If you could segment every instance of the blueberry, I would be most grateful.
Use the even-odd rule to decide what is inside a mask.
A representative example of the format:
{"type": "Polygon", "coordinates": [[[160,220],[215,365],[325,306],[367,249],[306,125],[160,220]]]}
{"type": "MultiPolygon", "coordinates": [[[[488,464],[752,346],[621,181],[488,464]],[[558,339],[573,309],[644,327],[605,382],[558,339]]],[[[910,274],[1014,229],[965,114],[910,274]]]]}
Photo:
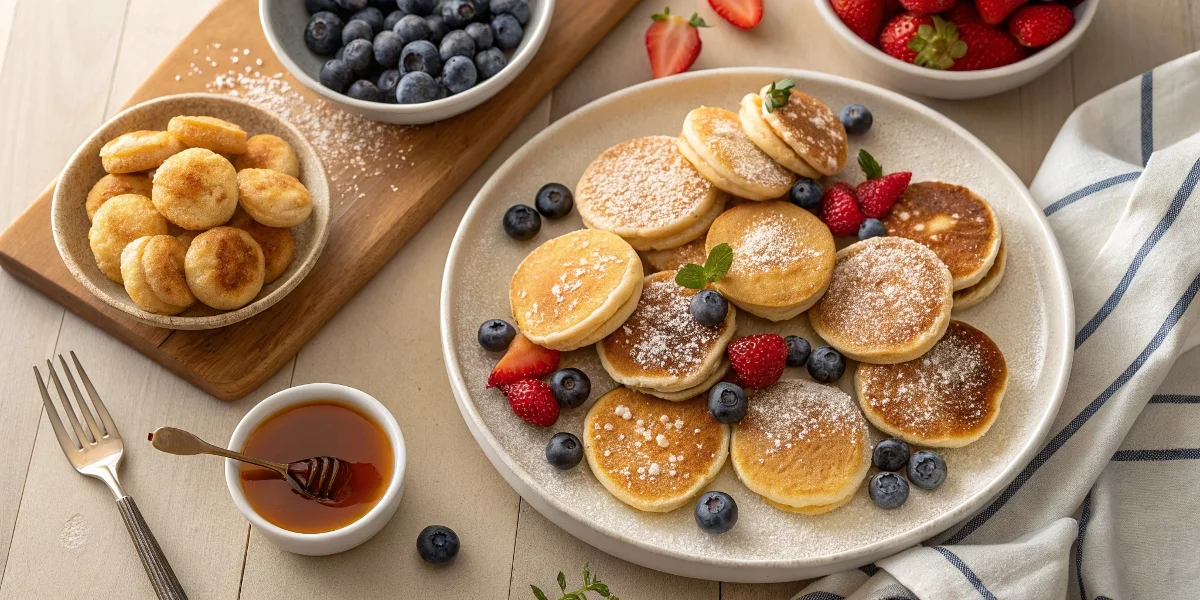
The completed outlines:
{"type": "Polygon", "coordinates": [[[396,89],[397,103],[402,104],[414,104],[428,102],[440,99],[442,95],[438,84],[434,78],[426,73],[418,71],[403,75],[396,89]]]}
{"type": "Polygon", "coordinates": [[[548,462],[557,469],[566,470],[573,468],[580,463],[583,457],[583,450],[581,442],[575,435],[565,432],[559,432],[554,435],[546,446],[545,455],[548,462]]]}
{"type": "Polygon", "coordinates": [[[523,26],[527,24],[530,16],[530,11],[529,6],[526,0],[490,0],[489,10],[493,15],[504,14],[509,14],[515,17],[519,23],[523,26]]]}
{"type": "Polygon", "coordinates": [[[396,10],[397,5],[396,0],[368,0],[368,5],[378,8],[382,11],[396,10]]]}
{"type": "Polygon", "coordinates": [[[371,65],[373,57],[373,44],[369,41],[365,39],[354,39],[343,48],[341,60],[357,73],[365,72],[371,65]]]}
{"type": "Polygon", "coordinates": [[[442,4],[441,15],[448,27],[452,29],[459,29],[463,28],[468,24],[474,21],[477,15],[477,8],[475,4],[472,0],[450,0],[442,4]]]}
{"type": "Polygon", "coordinates": [[[305,0],[306,11],[311,15],[324,11],[335,12],[342,10],[335,0],[305,0]]]}
{"type": "Polygon", "coordinates": [[[811,351],[810,343],[804,338],[792,335],[784,338],[788,351],[786,365],[790,367],[795,367],[804,366],[808,361],[811,351]]]}
{"type": "Polygon", "coordinates": [[[689,311],[692,317],[699,323],[706,326],[717,326],[724,322],[728,312],[728,303],[724,297],[716,291],[707,289],[701,291],[693,296],[689,306],[689,311]]]}
{"type": "Polygon", "coordinates": [[[720,534],[729,530],[736,524],[738,517],[738,508],[732,497],[722,492],[710,491],[701,495],[696,504],[694,512],[696,521],[701,530],[710,534],[720,534]]]}
{"type": "Polygon", "coordinates": [[[351,85],[346,93],[349,97],[360,100],[372,102],[384,102],[384,98],[383,94],[374,83],[366,80],[358,80],[351,85]]]}
{"type": "Polygon", "coordinates": [[[379,90],[385,95],[385,102],[392,103],[396,103],[396,87],[398,86],[401,76],[398,70],[394,69],[390,69],[382,72],[377,80],[376,85],[379,90]]]}
{"type": "Polygon", "coordinates": [[[419,533],[416,544],[418,553],[423,560],[434,565],[442,565],[452,562],[458,553],[460,544],[457,534],[449,528],[441,525],[432,525],[426,527],[419,533]]]}
{"type": "Polygon", "coordinates": [[[507,64],[507,59],[501,50],[494,46],[475,55],[474,59],[480,79],[485,80],[489,79],[499,73],[507,64]]]}
{"type": "Polygon", "coordinates": [[[438,15],[429,15],[424,17],[426,24],[430,32],[428,40],[435,44],[440,44],[447,33],[447,28],[443,19],[438,15]]]}
{"type": "Polygon", "coordinates": [[[473,39],[464,31],[460,30],[448,31],[440,42],[440,56],[443,61],[447,61],[454,56],[464,56],[470,58],[474,56],[476,52],[473,39]]]}
{"type": "Polygon", "coordinates": [[[349,21],[343,28],[341,32],[341,41],[342,45],[348,45],[351,41],[360,39],[370,41],[374,37],[375,33],[369,24],[363,21],[349,21]]]}
{"type": "Polygon", "coordinates": [[[858,230],[858,239],[864,240],[876,237],[887,236],[887,230],[883,222],[878,219],[872,218],[867,218],[860,226],[858,230]]]}
{"type": "Polygon", "coordinates": [[[334,59],[326,62],[323,66],[319,74],[320,83],[326,87],[343,94],[354,78],[353,70],[342,60],[334,59]]]}
{"type": "Polygon", "coordinates": [[[908,477],[912,484],[922,489],[931,490],[940,486],[944,481],[947,475],[947,465],[939,454],[929,450],[920,450],[913,453],[909,461],[907,471],[908,477]]]}
{"type": "Polygon", "coordinates": [[[305,42],[308,48],[315,53],[323,55],[333,55],[342,44],[342,32],[344,25],[340,17],[332,12],[323,11],[315,14],[311,17],[305,29],[305,42]]]}
{"type": "Polygon", "coordinates": [[[715,420],[721,423],[728,424],[737,423],[744,417],[748,404],[747,396],[741,387],[733,383],[721,382],[716,385],[709,391],[708,400],[708,410],[715,420]]]}
{"type": "Polygon", "coordinates": [[[473,61],[467,57],[455,56],[444,64],[441,80],[451,94],[461,93],[474,86],[477,80],[477,71],[473,61]]]}
{"type": "Polygon", "coordinates": [[[386,69],[390,69],[397,68],[402,51],[404,46],[397,35],[393,31],[385,30],[375,36],[373,43],[373,51],[376,63],[386,69]]]}
{"type": "Polygon", "coordinates": [[[873,123],[873,117],[871,113],[865,106],[858,104],[851,104],[843,108],[839,114],[839,118],[842,122],[847,133],[854,135],[866,133],[871,127],[873,123]]]}
{"type": "Polygon", "coordinates": [[[432,43],[426,40],[418,40],[406,45],[401,53],[399,64],[400,71],[405,74],[416,72],[424,72],[435,78],[441,74],[442,62],[437,49],[432,43]]]}
{"type": "Polygon", "coordinates": [[[550,386],[557,403],[563,408],[575,408],[583,404],[589,398],[591,387],[590,380],[584,372],[575,368],[567,368],[556,371],[551,377],[550,386]]]}
{"type": "Polygon", "coordinates": [[[366,7],[368,3],[367,0],[335,0],[336,4],[346,11],[359,11],[366,7]]]}
{"type": "Polygon", "coordinates": [[[570,213],[573,207],[573,194],[569,188],[559,183],[547,183],[540,188],[535,197],[535,206],[539,213],[548,218],[555,219],[563,217],[570,213]]]}
{"type": "Polygon", "coordinates": [[[844,356],[839,352],[830,346],[822,346],[813,350],[808,360],[807,367],[809,373],[817,382],[828,383],[836,381],[843,375],[846,365],[844,356]]]}
{"type": "Polygon", "coordinates": [[[476,7],[476,22],[485,24],[489,22],[492,17],[488,0],[473,0],[476,7]]]}
{"type": "Polygon", "coordinates": [[[801,177],[791,188],[789,200],[794,204],[802,208],[812,211],[818,210],[822,206],[823,188],[820,183],[812,179],[805,177],[801,177]]]}
{"type": "Polygon", "coordinates": [[[515,17],[506,13],[495,15],[491,22],[491,28],[493,32],[495,45],[501,49],[512,49],[517,47],[520,43],[524,34],[522,26],[515,17]]]}
{"type": "Polygon", "coordinates": [[[433,11],[436,0],[396,0],[396,4],[400,10],[406,13],[423,16],[429,14],[433,11]]]}
{"type": "Polygon", "coordinates": [[[874,466],[882,471],[897,472],[904,468],[910,458],[910,449],[907,443],[897,438],[889,438],[878,443],[874,449],[872,458],[874,466]]]}
{"type": "Polygon", "coordinates": [[[468,25],[464,30],[473,40],[477,50],[483,50],[492,46],[494,41],[493,33],[489,25],[477,22],[468,25]]]}
{"type": "Polygon", "coordinates": [[[879,508],[890,509],[897,508],[904,504],[909,494],[909,483],[902,477],[896,473],[884,471],[877,473],[870,479],[868,491],[871,499],[879,508]]]}
{"type": "Polygon", "coordinates": [[[394,10],[385,17],[383,24],[383,30],[391,30],[395,28],[396,23],[406,15],[404,12],[398,10],[394,10]]]}
{"type": "Polygon", "coordinates": [[[526,205],[520,204],[510,207],[505,213],[503,219],[503,226],[505,231],[511,238],[521,241],[530,239],[537,235],[541,226],[541,219],[538,213],[532,208],[526,205]]]}
{"type": "Polygon", "coordinates": [[[380,31],[384,30],[384,16],[381,10],[375,7],[367,7],[357,12],[350,16],[349,22],[360,21],[368,23],[372,29],[372,36],[380,31]]]}
{"type": "Polygon", "coordinates": [[[422,40],[428,40],[430,36],[430,31],[428,25],[423,17],[409,14],[400,19],[393,28],[394,33],[398,36],[402,44],[406,45],[412,42],[422,40]]]}

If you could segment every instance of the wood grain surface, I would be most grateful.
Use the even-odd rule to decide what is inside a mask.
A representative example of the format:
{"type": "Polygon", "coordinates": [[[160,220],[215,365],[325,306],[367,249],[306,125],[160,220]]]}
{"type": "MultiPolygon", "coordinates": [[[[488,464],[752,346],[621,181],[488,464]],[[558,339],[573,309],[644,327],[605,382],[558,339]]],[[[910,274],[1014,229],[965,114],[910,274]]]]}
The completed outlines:
{"type": "MultiPolygon", "coordinates": [[[[524,120],[443,206],[281,370],[242,401],[220,402],[9,275],[0,273],[0,398],[0,493],[0,599],[111,597],[150,600],[154,596],[104,485],[78,476],[63,458],[42,411],[29,368],[60,352],[77,351],[129,441],[121,473],[192,598],[470,598],[530,600],[529,584],[551,587],[558,570],[577,582],[582,561],[588,561],[624,600],[786,600],[805,587],[801,582],[763,586],[707,582],[662,575],[603,554],[573,538],[530,509],[498,476],[475,444],[456,409],[437,347],[437,311],[442,268],[456,225],[477,190],[510,153],[554,120],[611,91],[649,79],[642,39],[650,13],[662,10],[665,0],[643,0],[524,120]],[[327,559],[308,559],[281,552],[255,533],[228,499],[220,460],[162,455],[134,438],[161,425],[182,426],[220,443],[257,400],[289,385],[328,380],[364,389],[384,402],[404,427],[411,459],[404,500],[395,518],[378,537],[352,552],[327,559]],[[445,569],[428,568],[415,558],[414,534],[432,522],[454,526],[465,544],[459,561],[445,569]]],[[[54,176],[77,145],[121,104],[207,12],[216,0],[18,0],[0,0],[0,128],[0,227],[11,223],[54,176]]],[[[1029,182],[1058,129],[1073,108],[1110,86],[1194,49],[1200,37],[1200,0],[1101,0],[1100,14],[1074,54],[1047,75],[1019,90],[977,102],[927,102],[979,136],[1029,182]]],[[[843,55],[808,0],[766,0],[766,18],[757,30],[742,32],[722,22],[702,0],[672,0],[672,13],[700,12],[714,27],[703,31],[704,49],[695,68],[767,64],[861,76],[856,57],[843,55]]],[[[1200,369],[1200,350],[1180,360],[1200,369]]]]}

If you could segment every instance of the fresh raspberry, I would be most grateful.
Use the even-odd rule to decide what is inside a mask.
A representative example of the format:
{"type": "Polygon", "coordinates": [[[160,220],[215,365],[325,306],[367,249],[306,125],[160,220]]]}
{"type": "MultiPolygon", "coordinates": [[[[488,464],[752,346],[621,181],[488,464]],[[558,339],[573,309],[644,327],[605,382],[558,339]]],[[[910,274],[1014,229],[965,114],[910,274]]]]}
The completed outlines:
{"type": "Polygon", "coordinates": [[[742,385],[749,388],[763,388],[777,381],[783,373],[787,361],[788,349],[783,337],[776,334],[759,334],[738,339],[729,344],[727,351],[732,367],[742,385]]]}
{"type": "Polygon", "coordinates": [[[866,217],[861,211],[853,192],[849,186],[840,182],[826,189],[822,202],[821,213],[821,219],[829,228],[832,234],[836,236],[847,236],[856,234],[859,227],[866,217]]]}
{"type": "Polygon", "coordinates": [[[500,386],[507,398],[514,413],[523,420],[532,425],[540,427],[548,427],[554,425],[559,415],[559,406],[549,385],[542,381],[534,379],[527,379],[500,386]]]}

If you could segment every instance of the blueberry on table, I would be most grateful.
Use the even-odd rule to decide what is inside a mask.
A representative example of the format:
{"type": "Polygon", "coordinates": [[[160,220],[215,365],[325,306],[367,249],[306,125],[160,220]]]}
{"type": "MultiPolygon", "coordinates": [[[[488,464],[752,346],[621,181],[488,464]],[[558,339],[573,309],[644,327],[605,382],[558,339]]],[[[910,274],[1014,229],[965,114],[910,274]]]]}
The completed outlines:
{"type": "Polygon", "coordinates": [[[858,233],[858,240],[864,240],[876,237],[887,236],[887,228],[881,220],[874,218],[868,218],[859,226],[858,233]]]}
{"type": "Polygon", "coordinates": [[[474,56],[476,52],[473,39],[463,30],[454,30],[447,33],[442,39],[440,44],[439,55],[443,61],[447,61],[454,56],[464,56],[470,58],[474,56]]]}
{"type": "Polygon", "coordinates": [[[428,40],[435,44],[440,44],[445,36],[448,30],[443,19],[438,15],[428,15],[423,17],[430,32],[428,40]]]}
{"type": "Polygon", "coordinates": [[[792,203],[802,208],[812,211],[820,209],[824,191],[820,183],[810,178],[802,177],[791,187],[789,199],[792,203]]]}
{"type": "Polygon", "coordinates": [[[383,94],[374,83],[366,80],[358,80],[351,85],[346,93],[349,97],[360,100],[372,102],[384,102],[384,98],[383,94]]]}
{"type": "Polygon", "coordinates": [[[733,424],[741,421],[745,414],[748,404],[748,400],[743,388],[733,383],[721,382],[714,386],[709,392],[707,405],[709,412],[716,421],[725,424],[733,424]]]}
{"type": "Polygon", "coordinates": [[[396,0],[393,4],[397,6],[402,11],[408,14],[423,16],[428,15],[432,12],[437,0],[396,0]]]}
{"type": "Polygon", "coordinates": [[[428,563],[435,565],[443,565],[452,562],[459,551],[460,543],[457,534],[449,528],[441,525],[432,525],[426,527],[419,533],[416,544],[419,556],[428,563]]]}
{"type": "Polygon", "coordinates": [[[341,60],[345,63],[356,73],[363,73],[370,67],[373,59],[373,44],[369,41],[365,39],[355,39],[345,46],[342,52],[341,60]]]}
{"type": "Polygon", "coordinates": [[[431,32],[426,21],[423,17],[409,14],[403,17],[395,24],[392,30],[398,37],[404,46],[412,42],[422,40],[428,40],[431,32]]]}
{"type": "Polygon", "coordinates": [[[442,73],[442,62],[437,48],[430,42],[426,40],[418,40],[405,45],[400,56],[399,69],[404,74],[423,72],[435,78],[442,73]]]}
{"type": "Polygon", "coordinates": [[[474,59],[480,80],[487,80],[499,73],[507,64],[507,59],[501,50],[494,46],[475,55],[474,59]]]}
{"type": "Polygon", "coordinates": [[[392,31],[388,30],[384,30],[375,36],[373,43],[373,51],[376,63],[385,69],[390,69],[397,68],[404,45],[400,41],[399,37],[392,31]]]}
{"type": "Polygon", "coordinates": [[[523,26],[527,24],[530,16],[530,11],[529,6],[526,0],[490,0],[489,8],[492,15],[505,14],[509,14],[516,18],[519,23],[523,26]]]}
{"type": "Polygon", "coordinates": [[[866,133],[871,127],[873,123],[873,117],[870,111],[864,106],[860,104],[850,104],[840,110],[839,118],[848,134],[856,135],[866,133]]]}
{"type": "Polygon", "coordinates": [[[342,32],[344,24],[340,17],[332,12],[324,11],[313,14],[305,28],[305,42],[307,47],[315,53],[325,55],[334,55],[342,44],[342,32]]]}
{"type": "Polygon", "coordinates": [[[827,383],[836,381],[843,375],[846,365],[844,356],[831,346],[822,346],[813,350],[809,358],[807,368],[810,375],[818,382],[827,383]]]}
{"type": "Polygon", "coordinates": [[[558,404],[565,408],[575,408],[583,404],[589,398],[591,387],[590,380],[586,374],[577,368],[565,368],[557,371],[552,375],[549,385],[558,404]]]}
{"type": "Polygon", "coordinates": [[[507,349],[517,333],[515,327],[502,319],[490,319],[482,324],[478,330],[477,339],[481,347],[488,351],[497,352],[507,349]]]}
{"type": "Polygon", "coordinates": [[[400,81],[401,75],[397,69],[388,69],[381,73],[376,82],[376,86],[385,96],[385,102],[396,103],[396,89],[400,81]]]}
{"type": "Polygon", "coordinates": [[[912,454],[908,464],[907,473],[912,484],[922,489],[931,490],[940,486],[944,481],[947,475],[947,465],[940,455],[930,450],[920,450],[912,454]]]}
{"type": "Polygon", "coordinates": [[[511,238],[521,241],[533,238],[540,231],[541,219],[538,213],[532,208],[526,205],[519,204],[511,207],[505,212],[503,219],[503,226],[505,231],[511,238]]]}
{"type": "Polygon", "coordinates": [[[552,437],[545,449],[545,457],[550,464],[559,470],[568,470],[578,465],[583,457],[583,450],[581,442],[575,435],[565,432],[559,432],[552,437]]]}
{"type": "Polygon", "coordinates": [[[570,213],[573,207],[573,193],[565,185],[558,183],[549,183],[542,186],[537,193],[535,199],[535,207],[539,213],[548,218],[555,219],[563,217],[570,213]]]}
{"type": "Polygon", "coordinates": [[[319,74],[319,80],[322,85],[339,93],[344,93],[354,78],[353,70],[342,60],[334,59],[326,62],[323,66],[319,74]]]}
{"type": "Polygon", "coordinates": [[[441,80],[451,94],[458,94],[474,86],[477,80],[477,71],[473,61],[469,58],[461,56],[454,56],[444,64],[441,80]]]}
{"type": "Polygon", "coordinates": [[[366,8],[368,4],[367,0],[335,0],[337,5],[344,10],[349,11],[358,11],[366,8]]]}
{"type": "Polygon", "coordinates": [[[728,302],[722,295],[712,289],[705,289],[694,295],[689,305],[689,311],[694,320],[704,326],[718,326],[724,321],[728,312],[728,302]]]}
{"type": "Polygon", "coordinates": [[[738,508],[731,496],[717,490],[703,493],[696,503],[694,511],[696,523],[704,533],[715,534],[720,534],[729,530],[736,524],[738,517],[738,508]]]}
{"type": "Polygon", "coordinates": [[[451,29],[461,29],[475,20],[478,12],[476,4],[471,0],[448,0],[442,4],[441,11],[441,15],[447,26],[451,29]]]}
{"type": "Polygon", "coordinates": [[[351,15],[347,22],[360,21],[368,23],[372,29],[372,36],[376,33],[383,30],[384,16],[381,10],[375,7],[367,7],[351,15]]]}
{"type": "Polygon", "coordinates": [[[897,508],[904,504],[909,494],[909,483],[902,477],[895,473],[884,471],[875,474],[870,480],[868,490],[870,498],[879,508],[890,509],[897,508]]]}
{"type": "Polygon", "coordinates": [[[882,471],[897,472],[904,469],[910,458],[910,446],[905,442],[896,438],[890,438],[880,441],[873,450],[872,459],[873,465],[882,471]]]}
{"type": "Polygon", "coordinates": [[[442,95],[442,91],[437,81],[430,74],[420,71],[405,74],[401,79],[396,89],[396,96],[399,104],[414,104],[428,102],[440,99],[442,95]]]}
{"type": "Polygon", "coordinates": [[[335,0],[305,0],[306,9],[310,16],[322,11],[335,12],[342,10],[335,0]]]}
{"type": "Polygon", "coordinates": [[[787,367],[795,367],[804,366],[808,361],[811,351],[810,343],[804,338],[799,336],[791,335],[784,338],[788,351],[786,362],[787,367]]]}
{"type": "Polygon", "coordinates": [[[491,28],[493,33],[495,46],[504,50],[516,48],[520,43],[524,34],[522,26],[515,17],[506,13],[494,16],[491,22],[491,28]]]}
{"type": "Polygon", "coordinates": [[[480,51],[488,48],[492,46],[494,41],[493,34],[490,26],[484,23],[476,22],[467,25],[464,31],[474,40],[475,49],[480,51]]]}
{"type": "Polygon", "coordinates": [[[382,30],[393,30],[397,22],[407,14],[399,10],[394,10],[385,17],[382,30]]]}

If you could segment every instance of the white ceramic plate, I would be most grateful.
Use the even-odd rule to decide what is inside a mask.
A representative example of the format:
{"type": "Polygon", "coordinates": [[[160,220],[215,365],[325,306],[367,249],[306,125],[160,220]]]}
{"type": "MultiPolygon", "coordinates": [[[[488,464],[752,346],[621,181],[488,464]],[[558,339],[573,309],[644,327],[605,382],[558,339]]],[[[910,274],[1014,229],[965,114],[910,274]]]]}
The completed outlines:
{"type": "MultiPolygon", "coordinates": [[[[480,192],[461,223],[447,261],[441,300],[442,343],[449,378],[462,414],[483,451],[510,485],[537,510],[573,535],[606,552],[656,570],[705,579],[752,582],[791,581],[860,566],[923,541],[977,511],[1023,467],[1039,447],[1061,400],[1069,370],[1073,311],[1064,263],[1044,217],[1014,173],[980,141],[942,115],[897,94],[839,77],[803,71],[753,68],[701,71],[633,87],[598,100],[547,128],[507,161],[480,192]],[[518,420],[499,391],[485,389],[485,380],[498,357],[481,350],[476,341],[477,327],[488,318],[512,319],[507,300],[509,279],[519,262],[540,243],[582,226],[576,211],[556,223],[544,220],[541,234],[527,242],[512,241],[502,231],[501,216],[512,203],[530,203],[541,184],[558,181],[573,187],[589,162],[604,149],[627,138],[656,134],[677,135],[686,112],[701,104],[735,108],[744,94],[782,77],[792,77],[799,88],[836,109],[855,101],[871,108],[876,121],[869,134],[852,139],[851,155],[866,146],[888,170],[912,170],[915,181],[939,179],[968,186],[992,203],[1008,239],[1009,266],[1002,284],[988,300],[958,316],[989,334],[1005,352],[1010,371],[1009,389],[1000,414],[987,437],[965,448],[944,451],[950,474],[944,486],[930,493],[914,488],[906,505],[894,511],[879,510],[868,500],[864,486],[848,506],[818,517],[789,514],[770,507],[740,484],[728,464],[710,488],[730,493],[740,506],[737,527],[721,536],[704,535],[695,525],[690,505],[667,514],[642,513],[619,502],[602,488],[585,463],[568,472],[557,471],[544,460],[544,446],[555,431],[581,432],[586,407],[564,411],[556,426],[539,430],[518,420]]],[[[580,367],[592,378],[593,400],[615,386],[599,364],[593,348],[565,354],[563,365],[580,367]]],[[[802,335],[819,345],[804,316],[776,325],[739,312],[739,335],[765,331],[802,335]]],[[[853,364],[839,384],[851,394],[853,364]]],[[[808,377],[804,369],[787,369],[786,378],[808,377]]],[[[843,175],[852,182],[862,180],[855,166],[843,175]]]]}

